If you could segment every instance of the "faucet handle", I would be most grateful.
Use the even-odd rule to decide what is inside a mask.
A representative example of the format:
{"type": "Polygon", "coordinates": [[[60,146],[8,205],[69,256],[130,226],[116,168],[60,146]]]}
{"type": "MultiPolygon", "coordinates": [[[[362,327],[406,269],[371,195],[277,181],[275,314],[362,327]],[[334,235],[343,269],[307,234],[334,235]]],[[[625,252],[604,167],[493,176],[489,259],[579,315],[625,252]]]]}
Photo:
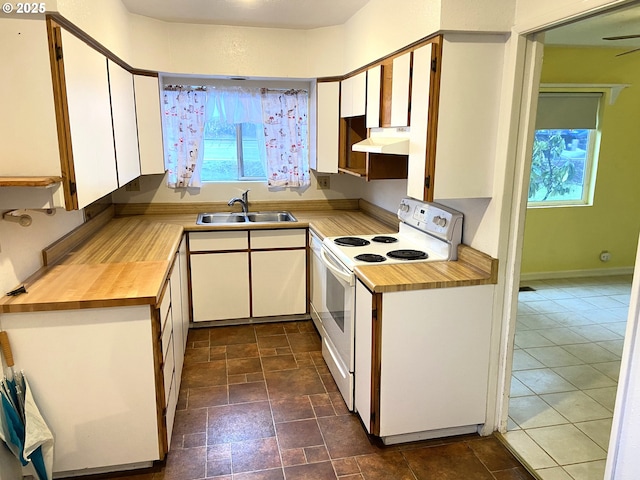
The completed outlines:
{"type": "Polygon", "coordinates": [[[242,193],[242,197],[243,201],[247,202],[248,200],[248,193],[250,190],[249,188],[242,193]]]}

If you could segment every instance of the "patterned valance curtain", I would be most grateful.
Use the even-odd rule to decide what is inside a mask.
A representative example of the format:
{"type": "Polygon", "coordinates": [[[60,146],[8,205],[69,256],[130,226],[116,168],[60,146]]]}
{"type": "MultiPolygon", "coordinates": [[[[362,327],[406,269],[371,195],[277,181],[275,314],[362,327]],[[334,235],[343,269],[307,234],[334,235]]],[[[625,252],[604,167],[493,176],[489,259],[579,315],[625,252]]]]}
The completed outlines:
{"type": "Polygon", "coordinates": [[[207,94],[205,89],[197,87],[178,87],[165,87],[163,102],[163,124],[165,148],[165,167],[168,172],[167,183],[170,188],[193,187],[201,187],[200,173],[203,157],[203,135],[206,116],[207,94]]]}
{"type": "Polygon", "coordinates": [[[262,107],[266,154],[266,166],[268,187],[272,189],[308,187],[310,183],[308,148],[308,92],[301,90],[281,90],[261,89],[262,107]]]}
{"type": "Polygon", "coordinates": [[[265,147],[258,149],[265,165],[268,187],[275,190],[286,188],[307,188],[310,184],[308,141],[308,92],[304,90],[284,90],[230,86],[189,87],[184,86],[165,86],[163,105],[165,145],[165,166],[168,171],[168,186],[173,188],[182,187],[197,187],[201,186],[200,173],[203,159],[205,123],[218,122],[230,124],[252,123],[263,126],[258,130],[265,136],[259,140],[265,147]]]}

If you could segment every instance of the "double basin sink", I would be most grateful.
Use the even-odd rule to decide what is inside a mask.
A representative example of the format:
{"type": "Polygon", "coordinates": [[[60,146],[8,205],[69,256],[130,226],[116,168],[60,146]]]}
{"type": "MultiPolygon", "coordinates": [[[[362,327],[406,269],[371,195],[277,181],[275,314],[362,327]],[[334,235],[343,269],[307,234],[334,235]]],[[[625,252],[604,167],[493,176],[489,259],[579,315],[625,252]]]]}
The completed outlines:
{"type": "Polygon", "coordinates": [[[297,220],[289,211],[266,211],[264,212],[234,213],[227,212],[211,213],[202,213],[198,214],[196,225],[247,223],[271,223],[296,222],[297,220]]]}

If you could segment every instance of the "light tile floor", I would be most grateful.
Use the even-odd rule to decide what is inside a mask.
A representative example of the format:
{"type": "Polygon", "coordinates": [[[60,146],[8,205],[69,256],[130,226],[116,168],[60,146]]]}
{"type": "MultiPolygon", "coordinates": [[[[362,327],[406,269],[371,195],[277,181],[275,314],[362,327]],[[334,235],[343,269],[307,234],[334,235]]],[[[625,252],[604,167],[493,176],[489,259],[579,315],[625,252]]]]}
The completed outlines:
{"type": "Polygon", "coordinates": [[[508,428],[505,438],[542,480],[602,480],[610,433],[630,296],[631,275],[605,277],[592,277],[521,282],[536,291],[520,291],[519,296],[508,428]]]}

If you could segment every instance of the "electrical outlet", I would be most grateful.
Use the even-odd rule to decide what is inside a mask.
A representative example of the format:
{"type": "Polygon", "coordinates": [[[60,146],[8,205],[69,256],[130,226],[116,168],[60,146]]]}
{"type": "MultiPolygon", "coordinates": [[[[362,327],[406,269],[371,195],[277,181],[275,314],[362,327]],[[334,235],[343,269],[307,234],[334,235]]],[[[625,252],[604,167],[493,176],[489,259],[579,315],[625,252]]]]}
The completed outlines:
{"type": "Polygon", "coordinates": [[[141,179],[137,178],[126,184],[125,189],[127,191],[140,191],[140,180],[141,179]]]}
{"type": "Polygon", "coordinates": [[[611,254],[607,251],[605,250],[600,253],[600,260],[603,262],[607,262],[611,260],[611,254]]]}
{"type": "Polygon", "coordinates": [[[317,179],[317,189],[330,189],[330,177],[328,176],[318,176],[317,179]]]}

